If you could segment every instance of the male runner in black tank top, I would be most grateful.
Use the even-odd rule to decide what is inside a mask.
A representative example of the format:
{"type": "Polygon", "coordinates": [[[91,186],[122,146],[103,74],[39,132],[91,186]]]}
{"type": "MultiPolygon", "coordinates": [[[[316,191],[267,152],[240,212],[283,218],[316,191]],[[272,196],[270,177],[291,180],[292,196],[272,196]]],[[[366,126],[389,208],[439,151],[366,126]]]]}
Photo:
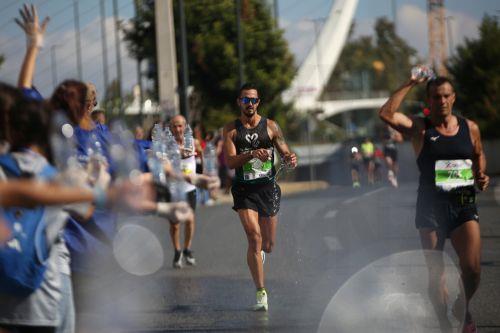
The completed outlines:
{"type": "Polygon", "coordinates": [[[274,244],[281,191],[275,181],[274,156],[273,152],[275,147],[288,166],[296,168],[297,162],[295,154],[291,153],[279,127],[274,121],[264,118],[256,113],[260,102],[256,86],[246,84],[241,87],[237,101],[241,114],[239,118],[224,127],[224,149],[227,166],[232,169],[236,169],[236,178],[231,191],[234,199],[233,209],[237,211],[248,239],[247,262],[257,290],[255,310],[268,311],[267,293],[264,287],[264,277],[263,266],[264,252],[270,253],[274,244]]]}
{"type": "MultiPolygon", "coordinates": [[[[455,116],[452,112],[455,96],[454,88],[448,79],[440,77],[427,83],[427,98],[431,113],[429,118],[409,117],[397,111],[404,98],[412,87],[426,80],[413,77],[398,89],[389,99],[379,111],[381,119],[397,130],[411,137],[420,172],[419,186],[417,202],[416,225],[419,230],[422,247],[426,250],[438,250],[439,255],[427,254],[426,259],[428,264],[431,298],[438,313],[445,314],[447,296],[442,252],[446,238],[449,237],[460,261],[461,275],[465,291],[465,321],[464,332],[476,332],[477,330],[469,312],[469,302],[478,287],[480,278],[480,250],[481,246],[479,218],[475,204],[475,185],[481,190],[486,190],[490,178],[485,174],[486,162],[482,147],[479,128],[473,121],[455,116]]],[[[460,309],[454,307],[454,314],[460,316],[460,309]]]]}

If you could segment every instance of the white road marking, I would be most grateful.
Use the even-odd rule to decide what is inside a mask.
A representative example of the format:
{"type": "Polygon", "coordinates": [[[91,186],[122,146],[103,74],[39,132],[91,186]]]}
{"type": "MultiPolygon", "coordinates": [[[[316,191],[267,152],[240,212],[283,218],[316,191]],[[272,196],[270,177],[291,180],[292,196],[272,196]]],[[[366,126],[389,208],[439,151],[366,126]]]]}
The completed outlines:
{"type": "MultiPolygon", "coordinates": [[[[370,196],[374,194],[382,191],[386,189],[388,187],[382,187],[362,194],[362,196],[370,196]]],[[[342,203],[342,204],[347,205],[352,203],[356,201],[361,198],[361,196],[357,196],[344,200],[342,203]]]]}
{"type": "Polygon", "coordinates": [[[364,193],[363,196],[370,196],[374,194],[382,191],[386,189],[388,187],[384,187],[368,192],[364,193]]]}
{"type": "Polygon", "coordinates": [[[336,210],[332,210],[328,211],[324,216],[324,219],[331,219],[335,218],[336,214],[337,216],[338,211],[336,210]]]}
{"type": "Polygon", "coordinates": [[[358,200],[361,197],[357,196],[359,197],[355,197],[344,200],[344,201],[341,203],[345,205],[350,204],[358,200]]]}
{"type": "Polygon", "coordinates": [[[323,237],[323,239],[326,245],[330,251],[338,251],[343,249],[343,247],[338,239],[338,238],[330,236],[325,236],[327,237],[323,237]]]}

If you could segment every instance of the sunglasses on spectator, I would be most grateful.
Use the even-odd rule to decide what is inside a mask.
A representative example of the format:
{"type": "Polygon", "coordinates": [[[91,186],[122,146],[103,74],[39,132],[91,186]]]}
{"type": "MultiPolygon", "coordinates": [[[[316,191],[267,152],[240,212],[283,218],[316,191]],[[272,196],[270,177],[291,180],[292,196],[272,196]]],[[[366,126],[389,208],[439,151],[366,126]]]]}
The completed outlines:
{"type": "Polygon", "coordinates": [[[256,104],[261,100],[258,98],[253,98],[244,97],[240,98],[240,99],[243,104],[247,104],[252,103],[252,104],[256,104]]]}

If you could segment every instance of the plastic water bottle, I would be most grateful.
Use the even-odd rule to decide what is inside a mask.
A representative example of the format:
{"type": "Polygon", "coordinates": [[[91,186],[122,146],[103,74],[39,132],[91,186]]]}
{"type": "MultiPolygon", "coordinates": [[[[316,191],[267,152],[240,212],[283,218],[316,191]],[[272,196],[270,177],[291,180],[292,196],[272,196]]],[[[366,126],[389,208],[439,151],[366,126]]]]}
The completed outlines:
{"type": "Polygon", "coordinates": [[[417,79],[415,80],[422,79],[432,80],[436,78],[436,76],[433,70],[428,66],[422,65],[418,65],[420,66],[416,66],[411,69],[411,74],[412,78],[417,79]]]}
{"type": "MultiPolygon", "coordinates": [[[[165,144],[167,148],[167,155],[173,169],[176,174],[181,175],[182,173],[180,148],[172,134],[168,130],[165,140],[165,144]],[[170,133],[170,135],[167,134],[170,133]]],[[[168,180],[168,185],[171,196],[172,202],[186,201],[185,182],[181,179],[172,178],[168,180]]]]}
{"type": "Polygon", "coordinates": [[[218,174],[217,169],[217,160],[216,151],[214,146],[210,141],[205,147],[203,159],[204,159],[204,173],[207,175],[211,176],[215,176],[218,174]]]}
{"type": "Polygon", "coordinates": [[[119,120],[114,120],[110,127],[111,131],[110,132],[109,151],[111,159],[113,162],[115,178],[133,181],[139,181],[140,169],[140,163],[136,153],[135,155],[134,137],[131,131],[127,127],[123,121],[119,120]]]}
{"type": "Polygon", "coordinates": [[[159,141],[161,136],[162,130],[162,125],[158,123],[154,125],[151,136],[152,136],[152,142],[157,141],[159,141]]]}
{"type": "Polygon", "coordinates": [[[193,151],[194,149],[194,144],[193,132],[190,126],[188,125],[187,125],[184,132],[184,149],[189,151],[193,151]]]}
{"type": "Polygon", "coordinates": [[[148,153],[148,157],[147,162],[149,170],[150,169],[153,176],[154,181],[159,183],[162,184],[166,184],[167,182],[166,176],[163,168],[163,164],[162,162],[158,157],[153,148],[153,150],[148,153]]]}
{"type": "Polygon", "coordinates": [[[106,164],[107,159],[104,155],[102,145],[95,134],[91,134],[88,145],[87,150],[87,155],[88,159],[87,166],[87,170],[91,179],[96,180],[99,178],[100,170],[103,165],[106,164]]]}

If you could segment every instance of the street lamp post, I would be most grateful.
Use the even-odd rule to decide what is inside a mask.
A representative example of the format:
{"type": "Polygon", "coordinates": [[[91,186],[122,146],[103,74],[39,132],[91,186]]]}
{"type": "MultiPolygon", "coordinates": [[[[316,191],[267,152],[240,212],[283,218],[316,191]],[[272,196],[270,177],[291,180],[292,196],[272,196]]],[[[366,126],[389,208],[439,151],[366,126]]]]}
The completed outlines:
{"type": "Polygon", "coordinates": [[[57,73],[57,65],[56,48],[59,45],[52,45],[50,49],[51,57],[51,65],[52,79],[53,87],[54,91],[57,86],[57,80],[58,82],[57,73]]]}
{"type": "Polygon", "coordinates": [[[448,40],[449,54],[450,58],[453,54],[454,46],[453,37],[453,33],[451,27],[451,21],[455,20],[453,16],[448,16],[445,18],[446,22],[446,27],[448,34],[448,40]]]}

